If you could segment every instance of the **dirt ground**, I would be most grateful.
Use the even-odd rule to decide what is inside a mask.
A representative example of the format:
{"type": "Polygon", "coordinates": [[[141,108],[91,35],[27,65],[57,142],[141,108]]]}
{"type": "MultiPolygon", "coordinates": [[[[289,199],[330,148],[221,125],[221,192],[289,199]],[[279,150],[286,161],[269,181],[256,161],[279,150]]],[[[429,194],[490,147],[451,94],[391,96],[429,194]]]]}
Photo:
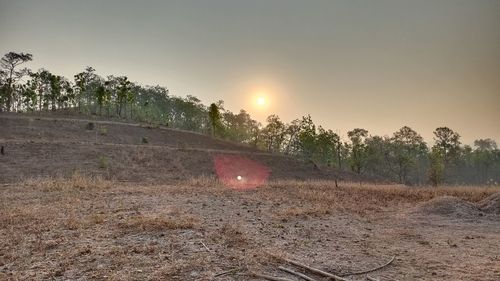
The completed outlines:
{"type": "MultiPolygon", "coordinates": [[[[245,191],[234,190],[208,178],[193,179],[178,185],[141,185],[100,180],[75,175],[69,179],[36,180],[0,186],[0,279],[15,280],[264,280],[248,276],[251,272],[281,277],[285,280],[302,280],[277,269],[281,265],[305,273],[317,280],[328,280],[285,263],[280,257],[289,258],[338,275],[377,267],[396,257],[391,264],[368,275],[379,280],[500,280],[500,218],[498,214],[498,189],[473,187],[444,188],[440,189],[366,185],[342,183],[336,189],[332,182],[275,182],[259,188],[245,191]],[[462,203],[449,205],[450,200],[462,203]],[[215,276],[231,270],[228,274],[215,276]]],[[[350,280],[366,280],[366,274],[344,277],[350,280]]]]}

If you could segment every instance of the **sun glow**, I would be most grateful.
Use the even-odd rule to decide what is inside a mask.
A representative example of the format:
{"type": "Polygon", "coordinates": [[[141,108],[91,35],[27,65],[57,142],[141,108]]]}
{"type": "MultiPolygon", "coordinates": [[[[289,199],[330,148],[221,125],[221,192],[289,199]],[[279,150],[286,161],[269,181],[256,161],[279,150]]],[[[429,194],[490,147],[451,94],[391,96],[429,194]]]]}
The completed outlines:
{"type": "Polygon", "coordinates": [[[259,96],[256,101],[258,103],[256,104],[262,106],[266,104],[266,101],[264,97],[260,96],[259,96]]]}

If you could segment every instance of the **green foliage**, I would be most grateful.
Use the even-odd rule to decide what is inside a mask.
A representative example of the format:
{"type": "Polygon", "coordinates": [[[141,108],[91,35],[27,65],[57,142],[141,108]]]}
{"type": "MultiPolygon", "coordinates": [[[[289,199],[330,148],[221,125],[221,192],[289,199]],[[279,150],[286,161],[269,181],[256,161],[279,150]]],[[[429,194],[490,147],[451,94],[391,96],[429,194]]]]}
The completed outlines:
{"type": "Polygon", "coordinates": [[[222,121],[224,129],[223,136],[227,139],[237,142],[249,144],[255,144],[258,137],[257,132],[260,124],[256,121],[252,119],[248,113],[244,110],[240,110],[239,114],[235,114],[229,111],[225,111],[222,115],[222,121]]]}
{"type": "Polygon", "coordinates": [[[280,152],[282,149],[282,147],[286,133],[286,125],[280,120],[279,116],[275,115],[271,115],[267,117],[267,126],[264,127],[261,132],[261,141],[264,147],[269,151],[276,152],[280,152]]]}
{"type": "Polygon", "coordinates": [[[211,132],[213,137],[215,137],[218,129],[221,127],[221,115],[219,111],[219,107],[217,104],[213,103],[209,106],[208,114],[210,122],[211,128],[211,132]]]}
{"type": "Polygon", "coordinates": [[[32,55],[28,53],[21,53],[9,52],[3,56],[0,60],[0,112],[4,110],[6,111],[17,110],[16,96],[18,87],[15,87],[20,79],[29,74],[29,70],[25,68],[19,70],[18,66],[24,63],[28,62],[32,60],[32,55]]]}
{"type": "Polygon", "coordinates": [[[454,160],[459,156],[460,148],[460,135],[447,127],[439,127],[434,131],[434,135],[435,135],[434,139],[436,143],[433,147],[444,159],[445,163],[449,163],[454,160]]]}
{"type": "Polygon", "coordinates": [[[396,173],[398,177],[399,183],[408,183],[408,178],[411,171],[421,158],[425,157],[428,152],[427,145],[419,134],[407,126],[405,126],[393,134],[392,140],[394,156],[396,164],[396,173]]]}
{"type": "Polygon", "coordinates": [[[350,149],[351,149],[350,158],[349,162],[352,170],[360,175],[362,173],[364,166],[367,160],[367,147],[365,143],[365,140],[368,135],[368,131],[364,129],[357,128],[353,130],[348,132],[348,136],[351,142],[350,149]]]}
{"type": "Polygon", "coordinates": [[[99,134],[104,136],[108,134],[108,131],[106,127],[104,126],[100,126],[99,129],[99,134]]]}
{"type": "Polygon", "coordinates": [[[440,185],[443,181],[444,171],[445,166],[444,164],[444,160],[442,152],[435,148],[433,148],[429,156],[430,160],[429,177],[430,182],[435,186],[436,186],[440,185]]]}

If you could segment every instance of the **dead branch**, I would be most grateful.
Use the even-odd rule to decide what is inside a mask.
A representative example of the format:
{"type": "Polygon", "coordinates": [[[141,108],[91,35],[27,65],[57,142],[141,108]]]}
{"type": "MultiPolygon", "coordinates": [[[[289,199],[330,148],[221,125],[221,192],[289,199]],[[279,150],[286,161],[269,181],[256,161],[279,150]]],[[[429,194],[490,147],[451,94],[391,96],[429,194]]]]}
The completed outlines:
{"type": "Polygon", "coordinates": [[[213,278],[221,276],[235,272],[239,271],[241,269],[239,268],[233,268],[233,269],[222,272],[219,273],[214,275],[213,278]]]}
{"type": "Polygon", "coordinates": [[[306,275],[292,270],[281,266],[277,267],[281,270],[291,274],[294,275],[298,276],[306,280],[311,281],[317,281],[317,280],[310,277],[306,275]]]}
{"type": "Polygon", "coordinates": [[[273,281],[294,281],[286,278],[284,278],[271,276],[259,274],[257,273],[250,273],[249,275],[253,277],[260,278],[273,281]]]}
{"type": "Polygon", "coordinates": [[[209,253],[210,251],[210,250],[201,240],[200,242],[205,248],[209,253]]]}
{"type": "Polygon", "coordinates": [[[342,281],[348,281],[348,279],[326,272],[319,269],[314,268],[306,265],[299,262],[284,258],[282,259],[285,260],[285,261],[296,266],[301,267],[315,273],[323,276],[332,278],[333,280],[342,281]]]}
{"type": "Polygon", "coordinates": [[[355,272],[343,274],[340,276],[344,276],[359,275],[364,274],[379,270],[389,265],[394,261],[395,257],[394,255],[388,262],[382,265],[372,269],[355,272]]]}
{"type": "Polygon", "coordinates": [[[366,278],[371,281],[379,281],[379,279],[371,277],[367,275],[366,278]]]}

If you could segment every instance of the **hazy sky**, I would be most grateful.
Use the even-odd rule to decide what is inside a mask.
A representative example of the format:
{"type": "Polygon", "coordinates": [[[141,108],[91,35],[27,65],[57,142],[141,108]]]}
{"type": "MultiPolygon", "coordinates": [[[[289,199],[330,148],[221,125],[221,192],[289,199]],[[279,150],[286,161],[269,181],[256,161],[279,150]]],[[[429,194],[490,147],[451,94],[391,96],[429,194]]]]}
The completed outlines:
{"type": "Polygon", "coordinates": [[[286,0],[239,1],[235,0],[127,1],[0,0],[0,52],[31,52],[35,59],[29,66],[36,69],[42,67],[70,78],[86,66],[93,66],[100,75],[126,75],[132,80],[140,83],[167,86],[175,96],[196,95],[206,104],[223,98],[226,108],[236,112],[243,107],[257,120],[264,121],[267,115],[276,113],[286,122],[310,113],[316,123],[335,130],[345,137],[346,131],[356,127],[366,128],[373,134],[388,135],[404,125],[412,127],[432,143],[432,130],[445,125],[461,133],[464,143],[471,143],[474,139],[490,137],[500,141],[500,0],[423,0],[415,1],[393,0],[298,1],[286,0]],[[257,93],[267,96],[268,105],[260,108],[254,104],[257,93]]]}

